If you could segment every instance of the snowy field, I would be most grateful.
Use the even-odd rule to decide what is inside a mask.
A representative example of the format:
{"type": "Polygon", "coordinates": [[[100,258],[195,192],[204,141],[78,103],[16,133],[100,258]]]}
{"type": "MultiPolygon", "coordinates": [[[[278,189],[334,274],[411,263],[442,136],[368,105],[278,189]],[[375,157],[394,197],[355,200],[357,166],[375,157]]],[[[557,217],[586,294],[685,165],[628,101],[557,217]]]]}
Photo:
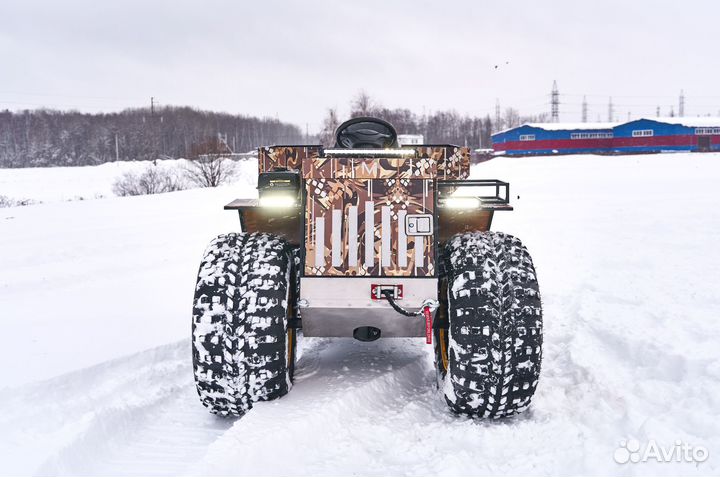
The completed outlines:
{"type": "Polygon", "coordinates": [[[545,351],[540,385],[530,410],[517,418],[493,422],[477,421],[450,415],[436,390],[430,350],[423,340],[401,339],[362,343],[347,339],[304,339],[295,386],[287,396],[275,402],[258,404],[246,417],[235,421],[212,417],[201,406],[194,389],[189,344],[191,304],[196,271],[205,245],[216,234],[238,229],[236,215],[221,208],[233,198],[254,196],[254,165],[242,165],[236,184],[212,190],[191,190],[146,197],[112,198],[111,183],[120,173],[139,164],[116,164],[79,168],[0,170],[0,195],[44,201],[38,205],[0,209],[0,475],[485,475],[489,474],[600,475],[720,475],[720,154],[674,154],[619,157],[500,158],[474,167],[472,177],[510,180],[515,211],[497,213],[492,227],[521,237],[534,256],[545,307],[545,351]],[[676,441],[709,449],[709,457],[704,463],[616,463],[612,458],[622,439],[671,447],[676,441]]]}
{"type": "MultiPolygon", "coordinates": [[[[85,200],[114,197],[112,184],[125,173],[139,174],[151,166],[152,162],[144,161],[131,162],[119,161],[96,166],[11,169],[0,169],[0,195],[16,201],[30,200],[36,203],[85,200]]],[[[256,180],[253,173],[256,169],[256,160],[244,160],[237,163],[238,184],[253,187],[256,180]]],[[[159,160],[155,162],[159,168],[175,172],[181,179],[185,169],[190,167],[190,162],[185,160],[159,160]]]]}

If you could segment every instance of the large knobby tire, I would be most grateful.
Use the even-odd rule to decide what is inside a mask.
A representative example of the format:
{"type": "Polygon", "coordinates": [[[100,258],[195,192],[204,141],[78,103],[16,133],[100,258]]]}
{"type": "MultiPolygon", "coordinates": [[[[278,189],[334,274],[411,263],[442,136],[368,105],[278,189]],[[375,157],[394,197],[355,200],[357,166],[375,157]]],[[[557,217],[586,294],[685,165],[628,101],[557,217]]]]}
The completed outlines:
{"type": "Polygon", "coordinates": [[[441,326],[435,330],[435,344],[436,365],[441,381],[441,390],[448,405],[455,412],[466,415],[495,418],[517,414],[527,408],[538,384],[542,353],[542,309],[537,279],[530,255],[519,239],[507,234],[492,232],[473,232],[455,236],[447,244],[445,250],[445,270],[447,281],[441,281],[441,310],[438,314],[441,326]]]}
{"type": "Polygon", "coordinates": [[[228,416],[241,416],[251,408],[254,402],[278,398],[287,393],[292,385],[296,336],[294,327],[289,327],[289,306],[293,288],[290,284],[293,276],[292,251],[285,241],[271,234],[222,234],[209,244],[199,270],[193,309],[192,336],[193,361],[196,386],[202,402],[213,413],[228,416]]]}

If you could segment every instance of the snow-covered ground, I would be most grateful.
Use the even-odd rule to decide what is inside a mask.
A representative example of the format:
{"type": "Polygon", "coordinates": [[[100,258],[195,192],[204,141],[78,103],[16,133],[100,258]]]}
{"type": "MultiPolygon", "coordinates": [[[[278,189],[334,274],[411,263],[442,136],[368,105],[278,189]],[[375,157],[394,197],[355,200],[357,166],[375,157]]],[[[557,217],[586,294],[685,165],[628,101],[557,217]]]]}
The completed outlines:
{"type": "MultiPolygon", "coordinates": [[[[153,163],[148,161],[118,161],[95,166],[10,169],[0,169],[0,195],[15,201],[31,200],[35,203],[84,200],[114,197],[112,184],[125,173],[141,174],[147,167],[152,167],[153,163]]],[[[243,185],[250,186],[255,179],[251,173],[257,169],[256,160],[240,160],[235,165],[238,175],[238,181],[243,185]]],[[[182,180],[184,170],[190,167],[190,162],[185,160],[159,160],[154,163],[159,168],[175,172],[182,180]]]]}
{"type": "Polygon", "coordinates": [[[45,201],[38,205],[0,209],[0,475],[56,474],[89,475],[239,474],[244,475],[434,475],[527,474],[566,475],[720,475],[720,210],[720,153],[616,157],[500,158],[474,167],[473,177],[510,180],[515,211],[497,214],[492,227],[521,237],[534,256],[545,307],[545,350],[541,382],[531,410],[516,418],[495,422],[475,421],[450,414],[436,391],[430,351],[422,340],[383,340],[368,344],[346,339],[304,339],[294,389],[279,401],[258,404],[246,417],[232,421],[210,416],[199,403],[193,386],[188,339],[192,290],[201,253],[212,235],[238,229],[236,215],[221,208],[231,198],[253,196],[253,167],[244,167],[236,184],[212,190],[192,190],[147,197],[111,198],[110,186],[123,165],[54,169],[0,170],[0,195],[45,201]],[[612,458],[621,440],[630,438],[667,447],[680,442],[709,449],[709,458],[702,463],[616,463],[612,458]],[[63,202],[77,195],[103,199],[63,202]]]}

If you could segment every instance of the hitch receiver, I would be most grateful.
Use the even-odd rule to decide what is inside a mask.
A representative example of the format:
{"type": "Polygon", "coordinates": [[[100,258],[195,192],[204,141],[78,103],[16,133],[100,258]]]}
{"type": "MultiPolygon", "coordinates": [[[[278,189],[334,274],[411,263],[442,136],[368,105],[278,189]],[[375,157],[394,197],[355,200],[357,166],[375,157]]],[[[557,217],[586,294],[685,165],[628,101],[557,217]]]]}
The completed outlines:
{"type": "Polygon", "coordinates": [[[391,295],[394,300],[399,300],[403,298],[403,285],[393,285],[371,284],[371,300],[387,300],[385,293],[386,291],[390,291],[391,295]]]}

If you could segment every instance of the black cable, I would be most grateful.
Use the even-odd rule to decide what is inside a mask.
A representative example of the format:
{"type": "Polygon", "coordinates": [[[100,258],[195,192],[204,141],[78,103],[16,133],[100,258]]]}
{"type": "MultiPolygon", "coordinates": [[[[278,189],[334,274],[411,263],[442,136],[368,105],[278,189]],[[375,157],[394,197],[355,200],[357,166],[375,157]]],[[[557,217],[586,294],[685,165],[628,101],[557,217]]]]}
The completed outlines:
{"type": "Polygon", "coordinates": [[[401,307],[396,304],[394,299],[392,295],[394,291],[386,289],[381,292],[387,299],[392,308],[399,313],[405,316],[414,317],[418,316],[418,313],[414,312],[410,312],[401,307]]]}

